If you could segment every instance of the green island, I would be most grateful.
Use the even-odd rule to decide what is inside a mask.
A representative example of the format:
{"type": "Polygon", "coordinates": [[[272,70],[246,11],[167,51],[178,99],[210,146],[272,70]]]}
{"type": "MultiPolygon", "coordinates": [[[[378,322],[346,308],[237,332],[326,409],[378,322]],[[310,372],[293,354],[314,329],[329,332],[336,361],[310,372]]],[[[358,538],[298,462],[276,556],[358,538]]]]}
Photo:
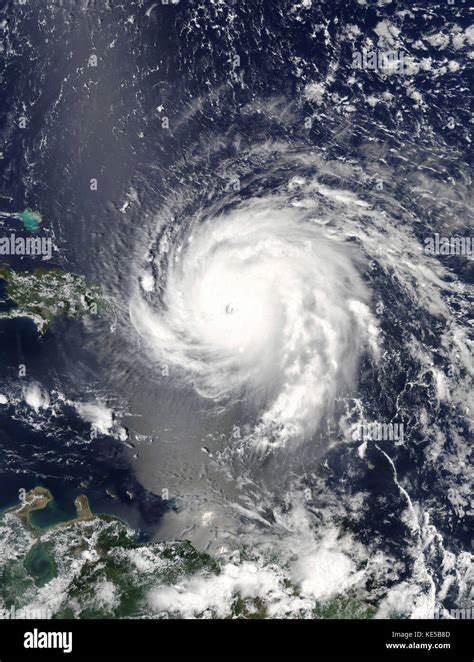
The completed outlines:
{"type": "MultiPolygon", "coordinates": [[[[187,581],[216,581],[227,563],[198,550],[188,541],[156,542],[140,543],[125,522],[113,516],[92,514],[86,495],[75,498],[76,515],[71,518],[46,527],[39,527],[33,516],[54,505],[54,498],[50,491],[42,487],[37,487],[24,495],[20,503],[0,514],[0,537],[6,541],[4,552],[0,558],[0,608],[28,609],[28,604],[43,605],[53,619],[87,618],[179,618],[179,612],[161,612],[150,605],[150,590],[173,590],[187,581]]],[[[350,593],[337,596],[323,603],[314,603],[312,618],[373,618],[376,606],[365,603],[350,593]]],[[[242,595],[237,585],[226,603],[227,618],[262,619],[270,616],[265,598],[242,595]]],[[[258,562],[251,549],[244,547],[235,563],[258,562]]],[[[288,598],[298,597],[300,589],[288,579],[283,579],[283,585],[288,598]]],[[[219,617],[211,608],[196,612],[195,617],[219,617]]]]}
{"type": "Polygon", "coordinates": [[[31,271],[18,271],[8,266],[0,266],[0,281],[4,281],[4,290],[6,297],[2,303],[12,304],[9,309],[0,311],[0,319],[9,319],[21,317],[26,317],[32,319],[40,334],[44,334],[48,329],[55,318],[61,316],[73,319],[89,314],[97,314],[101,311],[110,308],[110,303],[100,293],[98,288],[89,286],[86,281],[85,277],[69,273],[57,268],[49,268],[39,267],[31,271]]]}

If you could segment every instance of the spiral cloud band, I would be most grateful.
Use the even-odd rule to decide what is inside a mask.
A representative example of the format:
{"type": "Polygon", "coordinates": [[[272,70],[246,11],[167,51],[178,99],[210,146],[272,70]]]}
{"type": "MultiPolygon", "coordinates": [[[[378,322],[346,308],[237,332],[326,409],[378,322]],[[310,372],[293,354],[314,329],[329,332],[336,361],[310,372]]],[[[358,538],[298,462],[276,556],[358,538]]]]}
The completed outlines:
{"type": "Polygon", "coordinates": [[[282,202],[277,197],[251,199],[231,211],[190,225],[179,244],[160,241],[161,252],[153,262],[162,270],[157,279],[142,280],[152,291],[156,282],[163,283],[160,297],[153,292],[133,303],[132,314],[136,326],[159,362],[179,368],[183,378],[192,384],[202,397],[231,403],[243,397],[259,406],[259,422],[252,438],[259,444],[280,444],[311,436],[340,390],[353,382],[369,324],[374,335],[377,327],[369,311],[369,293],[359,273],[357,254],[350,244],[330,236],[308,211],[282,202]]]}

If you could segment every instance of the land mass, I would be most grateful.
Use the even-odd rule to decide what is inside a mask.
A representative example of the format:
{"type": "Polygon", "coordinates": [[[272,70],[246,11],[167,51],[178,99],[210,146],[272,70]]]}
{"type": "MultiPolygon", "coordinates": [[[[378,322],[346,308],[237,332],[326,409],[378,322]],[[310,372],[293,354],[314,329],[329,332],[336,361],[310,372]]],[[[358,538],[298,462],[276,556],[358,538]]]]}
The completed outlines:
{"type": "Polygon", "coordinates": [[[97,314],[101,311],[111,307],[111,303],[99,292],[98,288],[89,286],[86,281],[85,277],[69,273],[57,268],[49,268],[40,267],[32,271],[18,271],[8,266],[0,266],[0,281],[4,281],[6,298],[2,303],[11,304],[9,309],[0,311],[0,319],[9,319],[23,317],[32,319],[41,335],[45,334],[55,318],[62,316],[73,319],[77,319],[84,315],[97,314]]]}
{"type": "MultiPolygon", "coordinates": [[[[198,582],[208,580],[211,588],[223,572],[225,581],[226,564],[202,551],[198,551],[189,541],[181,540],[166,542],[140,542],[127,524],[116,517],[91,513],[86,495],[76,498],[76,518],[44,528],[36,527],[29,517],[33,512],[48,507],[54,496],[44,487],[37,487],[25,495],[19,504],[9,509],[7,518],[0,517],[0,535],[2,526],[15,531],[15,537],[5,536],[7,552],[0,557],[0,609],[14,605],[16,609],[30,609],[30,605],[43,604],[54,619],[88,618],[173,618],[180,614],[179,603],[158,609],[152,605],[153,591],[178,592],[174,587],[194,578],[198,582]],[[43,586],[56,580],[49,593],[40,592],[43,586]]],[[[356,592],[348,591],[320,604],[316,599],[312,610],[313,618],[373,618],[377,607],[359,600],[356,592]]],[[[267,618],[270,614],[264,597],[244,594],[237,585],[229,593],[226,618],[267,618]]],[[[250,548],[243,547],[231,563],[258,565],[259,561],[250,548]]],[[[197,604],[194,616],[200,618],[222,618],[220,611],[213,605],[207,606],[204,601],[202,607],[197,604]]],[[[286,578],[282,587],[289,597],[297,600],[299,587],[286,578]]]]}
{"type": "MultiPolygon", "coordinates": [[[[41,487],[35,487],[34,489],[26,493],[17,505],[5,511],[16,515],[28,529],[36,533],[37,529],[36,525],[32,522],[30,515],[33,511],[39,510],[44,508],[53,500],[53,496],[47,488],[41,487]]],[[[56,524],[48,528],[56,528],[74,525],[78,522],[83,521],[91,520],[95,518],[90,509],[89,503],[86,495],[80,495],[75,499],[76,513],[76,517],[56,524]]]]}

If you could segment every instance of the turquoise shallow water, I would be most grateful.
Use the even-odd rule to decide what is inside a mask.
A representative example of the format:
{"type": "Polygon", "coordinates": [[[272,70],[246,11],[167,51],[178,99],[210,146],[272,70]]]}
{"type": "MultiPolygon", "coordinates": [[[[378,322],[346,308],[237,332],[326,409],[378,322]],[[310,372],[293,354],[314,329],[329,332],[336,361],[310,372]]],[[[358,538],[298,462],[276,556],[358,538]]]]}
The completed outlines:
{"type": "Polygon", "coordinates": [[[37,230],[42,222],[41,215],[37,212],[31,210],[27,209],[17,215],[17,218],[22,221],[26,229],[33,231],[37,230]]]}

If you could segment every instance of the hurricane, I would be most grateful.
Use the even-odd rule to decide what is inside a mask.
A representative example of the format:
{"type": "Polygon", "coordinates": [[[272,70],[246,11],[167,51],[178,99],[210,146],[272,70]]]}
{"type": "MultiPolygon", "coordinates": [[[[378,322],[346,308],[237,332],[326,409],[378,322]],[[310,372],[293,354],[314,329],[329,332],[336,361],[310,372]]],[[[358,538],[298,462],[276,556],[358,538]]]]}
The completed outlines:
{"type": "Polygon", "coordinates": [[[376,351],[377,323],[369,309],[370,291],[359,272],[361,257],[357,250],[333,231],[328,232],[317,213],[324,214],[324,197],[316,209],[301,208],[292,190],[302,186],[289,181],[287,192],[279,192],[272,197],[251,198],[229,210],[213,209],[208,216],[186,224],[171,246],[165,229],[157,244],[157,252],[141,282],[149,290],[132,301],[131,311],[136,327],[158,363],[177,367],[181,378],[191,383],[199,395],[219,403],[246,400],[259,409],[259,422],[253,436],[259,444],[283,444],[312,436],[337,393],[354,382],[360,355],[364,348],[376,351]]]}
{"type": "MultiPolygon", "coordinates": [[[[131,612],[133,618],[324,618],[335,613],[344,618],[428,618],[472,605],[472,476],[470,439],[473,431],[471,138],[466,73],[474,41],[464,8],[448,3],[428,9],[426,3],[254,1],[213,0],[208,2],[106,4],[63,15],[52,3],[39,11],[41,32],[51,19],[58,22],[53,42],[63,37],[79,59],[66,62],[60,85],[35,143],[55,177],[27,152],[23,157],[25,195],[47,185],[55,193],[43,217],[57,246],[58,265],[101,289],[105,303],[90,313],[94,289],[80,289],[73,317],[43,323],[37,362],[18,383],[12,376],[27,360],[15,354],[0,406],[15,407],[13,420],[33,430],[47,429],[47,444],[39,477],[59,474],[68,484],[100,490],[99,507],[122,508],[147,544],[117,548],[113,553],[140,588],[141,604],[131,612]],[[69,31],[76,23],[92,34],[86,60],[69,31]],[[170,559],[166,545],[188,545],[170,575],[156,575],[170,559]],[[72,124],[71,107],[84,121],[72,124]]],[[[98,569],[103,584],[97,595],[110,597],[109,615],[120,601],[98,569]]],[[[77,616],[82,606],[68,588],[60,597],[77,616]]],[[[25,308],[33,321],[44,315],[45,303],[25,308]]],[[[23,447],[12,443],[15,476],[23,447]]],[[[32,90],[43,90],[43,70],[33,77],[32,90]]]]}

